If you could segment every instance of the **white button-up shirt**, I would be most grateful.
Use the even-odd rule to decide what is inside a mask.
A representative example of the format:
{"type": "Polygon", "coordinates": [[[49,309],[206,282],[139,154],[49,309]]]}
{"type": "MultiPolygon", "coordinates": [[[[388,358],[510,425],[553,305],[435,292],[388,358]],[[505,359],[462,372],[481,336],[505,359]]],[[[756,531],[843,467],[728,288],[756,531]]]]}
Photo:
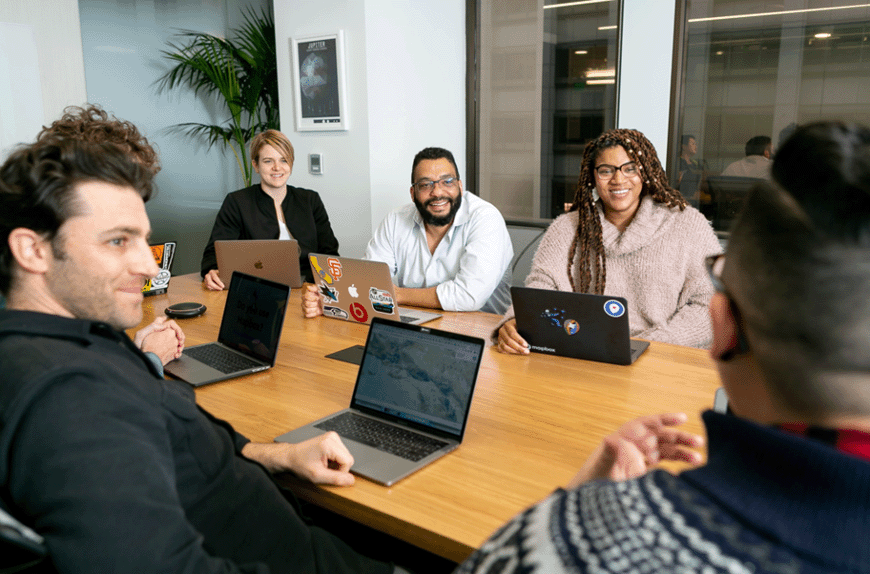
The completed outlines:
{"type": "Polygon", "coordinates": [[[512,245],[504,219],[496,207],[468,191],[464,191],[461,204],[450,227],[433,254],[429,250],[424,223],[414,203],[401,207],[388,214],[368,244],[365,259],[387,262],[395,285],[407,288],[428,288],[434,286],[442,308],[449,311],[482,311],[503,314],[510,305],[511,261],[513,257],[512,245]]]}

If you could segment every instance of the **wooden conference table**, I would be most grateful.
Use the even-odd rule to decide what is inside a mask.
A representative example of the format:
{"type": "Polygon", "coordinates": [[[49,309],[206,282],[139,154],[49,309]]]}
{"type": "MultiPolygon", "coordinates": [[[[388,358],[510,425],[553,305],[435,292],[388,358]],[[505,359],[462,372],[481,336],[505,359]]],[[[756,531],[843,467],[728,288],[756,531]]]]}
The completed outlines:
{"type": "MultiPolygon", "coordinates": [[[[291,480],[294,491],[302,498],[453,561],[460,562],[512,516],[569,481],[604,436],[635,416],[680,410],[690,415],[685,429],[703,434],[699,413],[712,405],[714,391],[719,385],[715,369],[706,351],[654,342],[634,365],[626,367],[536,354],[526,357],[503,355],[490,346],[485,350],[464,442],[457,450],[388,489],[359,477],[353,487],[320,487],[291,480]]],[[[323,317],[307,320],[301,316],[298,290],[293,290],[275,369],[202,387],[196,390],[198,403],[254,441],[269,442],[284,432],[348,406],[358,367],[324,356],[365,341],[367,326],[323,317]]],[[[227,292],[209,292],[201,286],[199,274],[173,277],[167,294],[145,298],[143,326],[162,314],[168,304],[195,300],[209,307],[202,317],[181,320],[188,346],[216,339],[227,292]]],[[[499,317],[490,313],[448,313],[426,326],[478,336],[487,340],[499,317]]]]}

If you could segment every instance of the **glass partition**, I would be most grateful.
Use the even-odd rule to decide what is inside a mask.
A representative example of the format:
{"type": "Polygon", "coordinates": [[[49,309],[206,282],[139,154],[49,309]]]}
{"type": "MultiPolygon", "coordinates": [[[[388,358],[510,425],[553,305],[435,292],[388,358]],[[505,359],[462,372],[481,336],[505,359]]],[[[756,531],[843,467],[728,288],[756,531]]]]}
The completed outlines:
{"type": "Polygon", "coordinates": [[[687,0],[686,23],[679,116],[679,161],[669,169],[673,184],[721,230],[726,230],[747,191],[756,179],[769,177],[769,165],[778,145],[800,124],[821,119],[843,119],[867,123],[870,116],[870,3],[817,0],[788,0],[778,3],[743,0],[687,0]]]}

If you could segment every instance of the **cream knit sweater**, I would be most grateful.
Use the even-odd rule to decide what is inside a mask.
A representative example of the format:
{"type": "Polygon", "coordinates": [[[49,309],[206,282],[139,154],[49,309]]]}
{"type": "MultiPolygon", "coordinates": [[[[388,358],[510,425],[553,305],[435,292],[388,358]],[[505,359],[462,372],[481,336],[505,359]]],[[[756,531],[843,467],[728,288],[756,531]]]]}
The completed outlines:
{"type": "MultiPolygon", "coordinates": [[[[653,202],[648,196],[643,198],[634,218],[622,234],[605,218],[599,201],[598,206],[603,232],[606,262],[605,294],[627,298],[631,337],[696,347],[709,348],[712,336],[708,308],[714,290],[705,268],[704,257],[723,251],[709,223],[702,214],[690,206],[683,211],[653,202]]],[[[524,282],[527,287],[567,291],[571,290],[566,264],[578,224],[578,211],[560,215],[553,221],[541,241],[534,257],[530,273],[524,282]]],[[[579,275],[579,252],[573,266],[575,282],[579,275]]],[[[511,306],[501,324],[515,316],[511,306]]]]}

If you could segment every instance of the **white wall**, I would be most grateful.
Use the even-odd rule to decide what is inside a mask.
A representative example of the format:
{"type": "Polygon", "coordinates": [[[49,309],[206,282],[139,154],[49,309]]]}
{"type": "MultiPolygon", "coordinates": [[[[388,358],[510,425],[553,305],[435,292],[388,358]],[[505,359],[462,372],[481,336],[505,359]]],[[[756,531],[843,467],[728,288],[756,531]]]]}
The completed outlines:
{"type": "Polygon", "coordinates": [[[47,0],[39,2],[4,0],[0,2],[0,23],[5,23],[0,32],[4,38],[0,42],[0,125],[0,157],[11,144],[32,141],[43,124],[59,116],[65,106],[82,104],[86,100],[85,81],[77,0],[47,0]]]}
{"type": "Polygon", "coordinates": [[[465,47],[464,0],[446,0],[436,3],[423,0],[396,2],[385,0],[274,0],[278,54],[282,130],[295,145],[296,163],[290,183],[318,191],[324,200],[343,255],[361,256],[373,230],[391,209],[409,202],[410,171],[414,153],[431,144],[452,150],[461,172],[465,164],[465,47]],[[295,132],[290,51],[290,38],[335,32],[344,29],[350,129],[342,132],[295,132]],[[308,153],[322,153],[325,174],[314,176],[307,172],[308,153]]]}

